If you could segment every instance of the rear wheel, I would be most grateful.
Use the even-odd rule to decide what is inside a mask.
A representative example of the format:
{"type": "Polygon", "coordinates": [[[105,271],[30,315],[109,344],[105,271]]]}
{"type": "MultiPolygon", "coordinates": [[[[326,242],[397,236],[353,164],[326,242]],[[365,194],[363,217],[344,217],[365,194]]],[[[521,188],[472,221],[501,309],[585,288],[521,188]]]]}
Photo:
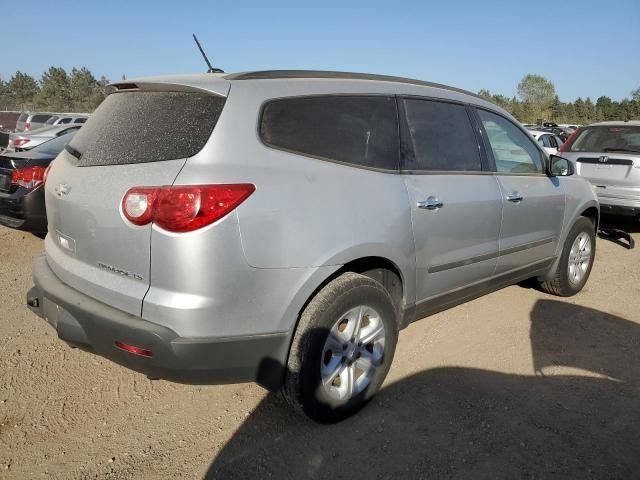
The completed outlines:
{"type": "Polygon", "coordinates": [[[541,283],[541,288],[548,293],[566,297],[577,294],[586,284],[592,268],[596,249],[594,224],[587,217],[580,217],[572,227],[565,241],[559,263],[552,279],[541,283]]]}
{"type": "Polygon", "coordinates": [[[348,417],[362,408],[380,388],[389,369],[395,350],[398,333],[396,314],[392,299],[386,289],[378,282],[368,277],[353,273],[345,273],[328,284],[313,298],[302,314],[293,341],[283,388],[283,395],[296,409],[319,423],[333,423],[348,417]]]}

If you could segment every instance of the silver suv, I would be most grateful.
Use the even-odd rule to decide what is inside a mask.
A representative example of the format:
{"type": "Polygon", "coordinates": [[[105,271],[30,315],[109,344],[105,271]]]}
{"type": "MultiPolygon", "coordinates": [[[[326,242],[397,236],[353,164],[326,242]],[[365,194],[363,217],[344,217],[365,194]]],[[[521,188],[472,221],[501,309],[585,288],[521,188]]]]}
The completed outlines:
{"type": "Polygon", "coordinates": [[[60,338],[153,377],[193,383],[257,382],[270,389],[281,389],[290,403],[318,422],[336,422],[361,408],[380,387],[390,367],[400,330],[415,320],[523,279],[537,277],[546,291],[565,296],[576,294],[588,279],[594,256],[599,206],[590,184],[573,174],[571,162],[550,156],[507,112],[470,93],[445,86],[401,78],[329,72],[271,71],[149,78],[120,82],[54,162],[45,184],[49,233],[45,241],[46,254],[34,260],[34,286],[27,295],[28,305],[55,328],[60,338]]]}
{"type": "Polygon", "coordinates": [[[579,128],[561,148],[562,155],[574,163],[577,174],[587,178],[595,187],[603,212],[634,216],[640,219],[640,121],[612,121],[593,124],[579,128]]]}

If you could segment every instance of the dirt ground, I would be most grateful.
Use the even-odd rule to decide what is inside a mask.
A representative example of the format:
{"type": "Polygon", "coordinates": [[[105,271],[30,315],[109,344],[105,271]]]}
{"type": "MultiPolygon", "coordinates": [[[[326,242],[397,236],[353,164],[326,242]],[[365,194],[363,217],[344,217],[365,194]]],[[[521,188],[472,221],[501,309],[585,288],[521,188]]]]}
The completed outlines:
{"type": "MultiPolygon", "coordinates": [[[[279,398],[252,384],[196,387],[151,380],[96,356],[66,346],[48,325],[24,307],[25,292],[31,285],[31,259],[44,248],[40,238],[0,228],[0,478],[106,479],[205,478],[341,479],[462,478],[640,478],[640,248],[629,251],[609,241],[599,240],[596,264],[585,290],[574,298],[561,299],[544,294],[527,284],[511,287],[415,323],[402,332],[392,369],[383,390],[364,411],[339,425],[321,427],[293,414],[279,398]]],[[[636,242],[640,242],[640,229],[632,224],[636,242]]]]}

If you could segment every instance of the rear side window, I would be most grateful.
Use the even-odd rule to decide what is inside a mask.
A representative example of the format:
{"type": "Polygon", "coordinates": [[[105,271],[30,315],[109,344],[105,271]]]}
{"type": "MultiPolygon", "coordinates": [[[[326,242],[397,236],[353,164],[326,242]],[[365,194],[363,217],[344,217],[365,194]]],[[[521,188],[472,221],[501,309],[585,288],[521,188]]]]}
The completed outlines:
{"type": "Polygon", "coordinates": [[[314,96],[312,97],[296,97],[272,100],[264,107],[260,123],[260,136],[265,143],[273,147],[307,155],[346,163],[362,167],[392,170],[398,170],[399,145],[396,102],[394,97],[372,96],[314,96]]]}
{"type": "Polygon", "coordinates": [[[53,125],[55,122],[59,117],[55,116],[50,117],[45,123],[47,125],[53,125]]]}
{"type": "Polygon", "coordinates": [[[31,120],[32,123],[42,123],[46,122],[50,117],[51,119],[51,115],[43,114],[36,114],[38,115],[34,115],[31,120]]]}
{"type": "Polygon", "coordinates": [[[72,119],[68,117],[66,118],[64,118],[60,120],[59,124],[66,124],[70,123],[72,119]]]}
{"type": "Polygon", "coordinates": [[[29,115],[29,113],[24,112],[20,114],[17,121],[20,122],[25,122],[27,119],[29,115]]]}
{"type": "Polygon", "coordinates": [[[482,168],[477,139],[474,133],[465,107],[461,105],[436,101],[415,99],[403,99],[408,131],[403,136],[403,170],[442,171],[481,171],[482,168]]]}
{"type": "Polygon", "coordinates": [[[164,92],[137,91],[131,92],[114,93],[107,97],[65,148],[79,159],[78,166],[91,166],[142,163],[184,158],[195,155],[203,148],[210,136],[223,109],[225,98],[211,94],[191,92],[164,92]]]}

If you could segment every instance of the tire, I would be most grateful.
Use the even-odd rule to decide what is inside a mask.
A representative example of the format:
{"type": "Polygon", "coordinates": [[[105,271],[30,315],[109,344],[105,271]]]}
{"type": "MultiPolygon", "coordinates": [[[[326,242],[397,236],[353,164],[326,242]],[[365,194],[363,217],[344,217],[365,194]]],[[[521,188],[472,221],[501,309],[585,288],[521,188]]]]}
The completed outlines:
{"type": "Polygon", "coordinates": [[[380,388],[387,374],[393,358],[398,336],[398,325],[393,301],[387,290],[378,282],[366,276],[348,272],[330,282],[315,295],[302,313],[293,339],[282,389],[283,396],[299,412],[320,423],[334,423],[342,420],[362,409],[380,388]],[[370,341],[364,344],[359,340],[370,341]]]}
{"type": "Polygon", "coordinates": [[[558,265],[552,279],[541,283],[542,290],[548,293],[564,297],[572,296],[580,292],[588,280],[594,261],[596,250],[596,241],[594,224],[587,217],[579,217],[571,229],[566,238],[558,265]],[[579,237],[588,241],[590,248],[588,262],[580,261],[580,265],[575,264],[580,260],[584,258],[584,251],[582,257],[578,258],[572,253],[572,249],[575,245],[579,237]],[[580,272],[579,279],[575,272],[580,272]]]}

